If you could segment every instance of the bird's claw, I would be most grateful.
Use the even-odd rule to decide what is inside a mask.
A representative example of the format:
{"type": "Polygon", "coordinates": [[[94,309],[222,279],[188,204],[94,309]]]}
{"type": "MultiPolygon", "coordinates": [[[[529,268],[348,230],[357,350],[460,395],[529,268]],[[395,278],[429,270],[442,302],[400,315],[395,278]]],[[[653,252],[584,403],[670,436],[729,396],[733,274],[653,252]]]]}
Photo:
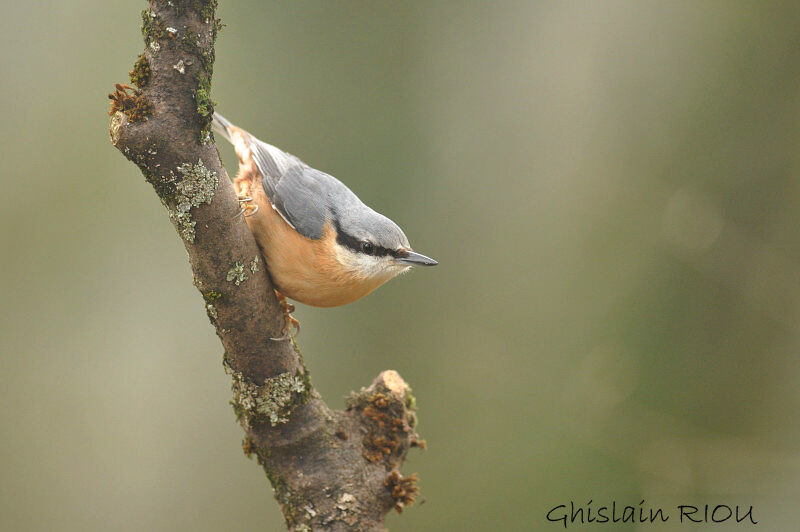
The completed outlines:
{"type": "Polygon", "coordinates": [[[294,338],[300,333],[300,322],[290,314],[295,311],[295,306],[291,304],[287,301],[285,296],[276,290],[275,292],[278,302],[282,309],[285,319],[285,326],[280,337],[270,339],[274,341],[281,341],[294,338]],[[291,333],[294,328],[294,334],[291,333]]]}
{"type": "Polygon", "coordinates": [[[279,337],[275,338],[273,337],[269,339],[276,341],[281,341],[295,338],[299,334],[300,330],[300,325],[299,321],[295,318],[291,316],[286,316],[286,325],[283,330],[283,334],[279,337]],[[294,329],[294,332],[291,330],[294,329]]]}
{"type": "Polygon", "coordinates": [[[240,209],[233,218],[235,218],[242,214],[246,217],[250,217],[258,212],[259,208],[258,204],[249,204],[253,202],[253,198],[248,196],[240,195],[237,198],[239,203],[240,209]]]}

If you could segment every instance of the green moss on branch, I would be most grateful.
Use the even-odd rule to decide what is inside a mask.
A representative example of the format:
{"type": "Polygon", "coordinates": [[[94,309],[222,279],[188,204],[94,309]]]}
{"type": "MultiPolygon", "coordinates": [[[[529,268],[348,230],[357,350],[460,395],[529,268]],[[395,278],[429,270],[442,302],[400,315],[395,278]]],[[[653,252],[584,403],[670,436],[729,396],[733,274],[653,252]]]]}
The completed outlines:
{"type": "Polygon", "coordinates": [[[141,54],[135,63],[132,70],[129,72],[129,76],[131,83],[141,89],[145,87],[149,81],[151,73],[148,60],[144,54],[141,54]]]}

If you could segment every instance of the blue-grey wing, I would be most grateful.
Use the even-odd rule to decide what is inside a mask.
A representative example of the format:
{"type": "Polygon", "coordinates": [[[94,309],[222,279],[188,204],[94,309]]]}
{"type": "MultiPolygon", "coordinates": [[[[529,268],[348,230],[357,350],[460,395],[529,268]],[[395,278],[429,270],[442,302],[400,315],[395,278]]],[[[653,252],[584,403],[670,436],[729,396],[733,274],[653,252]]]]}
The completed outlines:
{"type": "Polygon", "coordinates": [[[324,188],[314,174],[316,172],[296,157],[260,140],[253,138],[250,147],[253,158],[262,176],[262,186],[272,206],[290,226],[308,238],[317,239],[321,238],[328,212],[325,206],[326,195],[324,188]]]}
{"type": "MultiPolygon", "coordinates": [[[[331,216],[329,205],[332,184],[339,184],[336,180],[330,176],[307,166],[296,165],[287,169],[277,182],[273,181],[264,185],[265,190],[270,186],[274,186],[274,193],[271,199],[272,205],[283,218],[302,235],[312,239],[320,239],[323,235],[324,226],[331,216]]],[[[263,181],[271,181],[266,176],[263,181]]]]}
{"type": "MultiPolygon", "coordinates": [[[[301,234],[312,239],[318,239],[322,237],[325,225],[333,216],[333,207],[337,209],[337,218],[347,221],[365,210],[373,214],[346,186],[333,176],[310,167],[294,156],[264,142],[253,139],[250,147],[255,161],[262,175],[263,188],[274,209],[294,228],[301,234]]],[[[358,224],[350,223],[353,228],[358,224]]]]}
{"type": "Polygon", "coordinates": [[[285,173],[293,166],[307,166],[303,162],[296,157],[274,146],[259,140],[254,137],[250,137],[250,142],[249,146],[254,160],[259,170],[264,178],[269,178],[265,184],[265,188],[270,199],[275,187],[285,173]]]}

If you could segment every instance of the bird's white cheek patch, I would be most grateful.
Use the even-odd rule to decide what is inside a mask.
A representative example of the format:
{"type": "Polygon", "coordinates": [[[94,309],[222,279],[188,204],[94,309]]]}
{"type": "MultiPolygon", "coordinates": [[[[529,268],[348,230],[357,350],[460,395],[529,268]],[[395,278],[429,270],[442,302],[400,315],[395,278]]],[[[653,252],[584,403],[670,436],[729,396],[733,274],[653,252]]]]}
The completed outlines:
{"type": "Polygon", "coordinates": [[[336,244],[336,256],[338,261],[355,275],[364,278],[379,278],[387,280],[403,272],[407,268],[398,268],[398,265],[389,257],[377,257],[359,254],[356,253],[343,246],[336,244]]]}

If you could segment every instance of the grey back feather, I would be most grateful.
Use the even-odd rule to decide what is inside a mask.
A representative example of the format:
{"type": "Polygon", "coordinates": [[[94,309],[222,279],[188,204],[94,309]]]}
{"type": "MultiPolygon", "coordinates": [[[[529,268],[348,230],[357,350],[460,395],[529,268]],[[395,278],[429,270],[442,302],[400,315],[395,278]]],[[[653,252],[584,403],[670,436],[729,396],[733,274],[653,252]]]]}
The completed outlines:
{"type": "Polygon", "coordinates": [[[253,157],[263,176],[269,176],[276,180],[280,180],[283,175],[292,167],[297,166],[308,166],[296,157],[278,148],[267,143],[251,137],[252,141],[250,146],[253,157]]]}
{"type": "Polygon", "coordinates": [[[275,193],[271,199],[273,206],[289,224],[293,226],[298,232],[311,239],[318,239],[322,237],[325,224],[333,215],[329,205],[328,190],[330,184],[324,177],[330,177],[307,166],[296,165],[288,169],[274,185],[268,177],[263,178],[265,191],[269,186],[275,186],[275,193]]]}
{"type": "Polygon", "coordinates": [[[409,246],[406,236],[394,222],[365,205],[347,186],[333,176],[312,168],[296,157],[269,144],[253,138],[250,147],[254,160],[262,175],[262,184],[266,194],[272,205],[285,221],[300,233],[310,239],[320,239],[323,235],[325,224],[330,221],[338,231],[344,232],[350,237],[392,250],[409,246]]]}

